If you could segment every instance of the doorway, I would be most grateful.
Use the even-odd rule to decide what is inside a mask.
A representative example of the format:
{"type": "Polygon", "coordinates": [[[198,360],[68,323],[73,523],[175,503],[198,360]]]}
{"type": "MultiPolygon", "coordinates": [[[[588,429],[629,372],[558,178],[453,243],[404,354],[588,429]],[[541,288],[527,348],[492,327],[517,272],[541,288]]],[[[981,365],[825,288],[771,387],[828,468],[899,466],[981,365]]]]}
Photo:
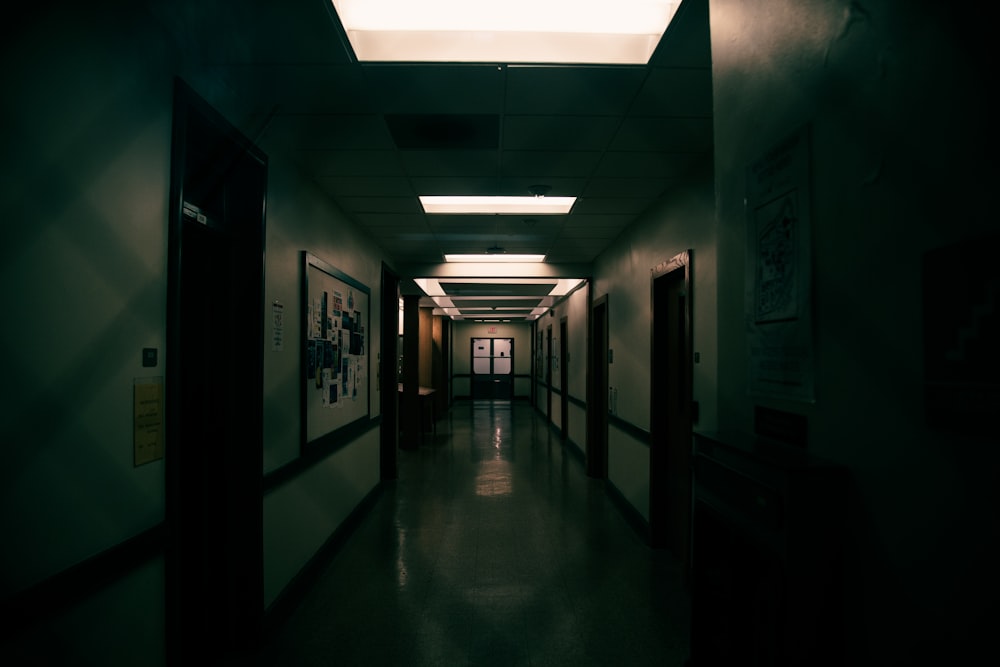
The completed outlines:
{"type": "Polygon", "coordinates": [[[165,459],[167,546],[165,563],[167,659],[169,664],[215,661],[251,648],[258,638],[263,617],[262,415],[263,411],[264,234],[267,158],[181,80],[176,80],[171,168],[168,269],[167,395],[167,445],[165,459]]]}
{"type": "Polygon", "coordinates": [[[513,400],[513,370],[514,338],[472,338],[471,342],[472,394],[473,399],[490,400],[513,400]]]}
{"type": "Polygon", "coordinates": [[[560,391],[560,433],[561,439],[566,440],[569,438],[569,412],[568,363],[568,318],[563,316],[560,320],[559,339],[559,346],[560,350],[559,361],[560,391]]]}
{"type": "Polygon", "coordinates": [[[588,430],[586,463],[588,476],[599,479],[607,478],[608,454],[607,449],[608,427],[608,368],[609,358],[608,335],[608,297],[605,295],[594,302],[592,309],[592,338],[591,357],[589,366],[590,376],[590,396],[588,402],[588,430]]]}
{"type": "Polygon", "coordinates": [[[381,280],[381,347],[379,355],[379,381],[381,420],[380,433],[380,475],[382,480],[392,480],[398,478],[397,461],[397,450],[399,443],[399,394],[398,390],[399,372],[397,360],[399,347],[398,322],[399,318],[400,280],[398,275],[383,262],[381,280]]]}
{"type": "Polygon", "coordinates": [[[551,426],[552,421],[552,391],[553,369],[553,357],[552,353],[553,349],[553,336],[552,327],[550,324],[546,329],[546,358],[545,362],[546,366],[545,376],[546,388],[546,418],[551,426]]]}
{"type": "Polygon", "coordinates": [[[686,578],[690,565],[692,497],[692,368],[691,251],[687,250],[657,267],[652,274],[651,395],[650,499],[649,518],[650,542],[653,546],[668,548],[683,565],[686,578]]]}

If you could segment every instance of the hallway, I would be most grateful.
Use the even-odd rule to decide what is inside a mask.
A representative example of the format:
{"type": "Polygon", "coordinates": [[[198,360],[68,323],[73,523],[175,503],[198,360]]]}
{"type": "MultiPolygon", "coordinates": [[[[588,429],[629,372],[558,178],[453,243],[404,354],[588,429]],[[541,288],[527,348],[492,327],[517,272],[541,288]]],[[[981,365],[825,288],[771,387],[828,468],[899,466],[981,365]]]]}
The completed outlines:
{"type": "Polygon", "coordinates": [[[438,422],[436,433],[416,451],[399,451],[399,480],[390,483],[269,646],[262,664],[292,667],[330,665],[506,665],[650,665],[680,667],[688,656],[689,603],[678,568],[668,552],[649,549],[628,524],[600,482],[586,477],[580,454],[564,443],[528,403],[461,402],[438,422]]]}

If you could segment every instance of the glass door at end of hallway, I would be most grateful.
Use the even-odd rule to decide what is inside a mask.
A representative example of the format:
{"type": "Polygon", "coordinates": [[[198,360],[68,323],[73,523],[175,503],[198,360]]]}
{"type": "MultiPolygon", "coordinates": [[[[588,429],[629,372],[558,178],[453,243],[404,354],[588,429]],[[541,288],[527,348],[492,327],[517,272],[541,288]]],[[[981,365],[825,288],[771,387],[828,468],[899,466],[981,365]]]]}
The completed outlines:
{"type": "Polygon", "coordinates": [[[509,400],[513,398],[513,354],[514,340],[510,338],[473,338],[471,342],[472,394],[473,399],[490,400],[494,399],[509,400]]]}

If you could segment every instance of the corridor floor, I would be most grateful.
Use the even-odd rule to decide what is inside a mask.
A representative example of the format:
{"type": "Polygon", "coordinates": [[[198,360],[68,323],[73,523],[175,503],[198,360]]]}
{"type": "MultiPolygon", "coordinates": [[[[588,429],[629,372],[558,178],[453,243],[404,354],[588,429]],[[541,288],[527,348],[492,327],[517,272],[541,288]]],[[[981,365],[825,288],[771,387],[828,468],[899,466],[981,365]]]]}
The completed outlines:
{"type": "Polygon", "coordinates": [[[592,665],[681,667],[688,656],[689,602],[678,566],[669,552],[649,548],[625,520],[600,481],[587,478],[579,451],[564,443],[528,403],[456,403],[417,450],[399,452],[398,480],[386,484],[376,503],[328,565],[295,612],[283,623],[267,650],[263,664],[288,667],[340,665],[449,666],[582,666],[592,665]]]}

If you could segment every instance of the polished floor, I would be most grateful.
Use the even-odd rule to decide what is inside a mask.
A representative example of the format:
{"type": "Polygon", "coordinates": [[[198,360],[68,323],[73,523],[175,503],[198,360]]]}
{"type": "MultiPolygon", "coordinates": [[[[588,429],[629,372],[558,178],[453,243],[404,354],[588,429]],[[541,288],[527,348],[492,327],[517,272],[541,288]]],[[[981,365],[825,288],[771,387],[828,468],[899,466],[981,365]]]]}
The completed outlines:
{"type": "Polygon", "coordinates": [[[399,479],[387,484],[379,499],[273,639],[263,656],[263,664],[288,667],[340,665],[377,666],[585,666],[592,665],[681,667],[688,657],[690,606],[679,568],[668,552],[649,548],[619,511],[600,481],[587,478],[579,452],[564,443],[528,403],[465,402],[456,404],[437,424],[437,431],[415,451],[399,451],[399,479]]]}

